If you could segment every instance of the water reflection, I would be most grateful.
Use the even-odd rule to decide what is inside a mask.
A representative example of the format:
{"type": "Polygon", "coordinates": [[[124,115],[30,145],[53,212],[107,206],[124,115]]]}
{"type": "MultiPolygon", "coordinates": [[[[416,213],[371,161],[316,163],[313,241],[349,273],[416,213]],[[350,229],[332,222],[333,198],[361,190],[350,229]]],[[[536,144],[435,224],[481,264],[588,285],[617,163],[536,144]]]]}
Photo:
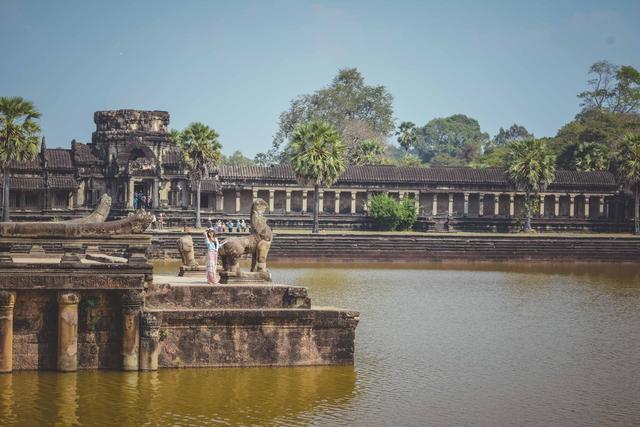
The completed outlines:
{"type": "Polygon", "coordinates": [[[98,424],[121,425],[150,425],[223,423],[231,425],[277,423],[286,421],[289,425],[304,425],[316,417],[325,418],[325,414],[345,411],[355,396],[356,373],[353,367],[303,367],[299,368],[278,368],[166,370],[146,373],[106,371],[96,371],[58,374],[51,372],[21,372],[0,376],[0,407],[3,425],[93,425],[98,424]],[[26,408],[36,408],[40,409],[36,414],[26,408]],[[46,401],[39,398],[46,393],[46,401]]]}
{"type": "MultiPolygon", "coordinates": [[[[308,286],[313,304],[349,307],[361,311],[361,320],[356,333],[356,367],[216,369],[166,370],[151,373],[85,372],[74,374],[20,372],[0,377],[0,424],[48,425],[57,421],[83,424],[150,425],[180,424],[311,425],[640,425],[640,357],[640,341],[635,338],[640,330],[640,280],[637,264],[474,263],[386,264],[349,265],[345,264],[271,264],[274,282],[308,286]]],[[[159,264],[156,273],[176,274],[178,262],[159,264]]]]}

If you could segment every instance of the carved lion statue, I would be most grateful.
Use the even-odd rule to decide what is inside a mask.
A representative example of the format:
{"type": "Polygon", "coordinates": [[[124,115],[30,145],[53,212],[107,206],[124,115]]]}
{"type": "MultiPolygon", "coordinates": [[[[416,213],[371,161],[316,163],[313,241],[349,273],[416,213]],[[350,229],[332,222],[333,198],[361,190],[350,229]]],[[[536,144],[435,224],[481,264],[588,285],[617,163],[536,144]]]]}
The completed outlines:
{"type": "Polygon", "coordinates": [[[250,236],[242,237],[230,238],[226,240],[220,249],[219,254],[222,260],[223,269],[228,272],[239,272],[239,259],[244,254],[252,254],[252,261],[251,272],[267,272],[266,260],[273,236],[271,228],[268,226],[264,213],[269,206],[263,199],[257,198],[252,205],[250,219],[252,230],[250,236]]]}
{"type": "Polygon", "coordinates": [[[177,241],[177,245],[181,256],[183,265],[188,266],[197,266],[198,264],[195,258],[195,253],[193,240],[191,236],[187,234],[187,236],[180,237],[177,241]]]}

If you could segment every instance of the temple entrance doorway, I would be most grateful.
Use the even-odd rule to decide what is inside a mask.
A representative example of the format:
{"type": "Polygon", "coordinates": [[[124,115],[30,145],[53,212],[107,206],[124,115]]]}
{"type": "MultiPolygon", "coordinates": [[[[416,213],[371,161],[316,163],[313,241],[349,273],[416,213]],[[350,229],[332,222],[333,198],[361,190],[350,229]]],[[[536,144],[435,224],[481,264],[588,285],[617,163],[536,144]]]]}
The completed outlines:
{"type": "Polygon", "coordinates": [[[134,183],[134,192],[138,195],[138,199],[137,208],[142,208],[147,209],[151,208],[152,204],[149,200],[149,196],[153,197],[153,181],[141,181],[134,183]]]}

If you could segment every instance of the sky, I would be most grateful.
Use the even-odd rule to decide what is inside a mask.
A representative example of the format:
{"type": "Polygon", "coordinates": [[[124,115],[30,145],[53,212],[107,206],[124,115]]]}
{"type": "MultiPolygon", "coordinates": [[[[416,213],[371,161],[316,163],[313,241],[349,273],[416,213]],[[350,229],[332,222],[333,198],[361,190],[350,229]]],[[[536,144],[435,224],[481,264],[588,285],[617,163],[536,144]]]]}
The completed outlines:
{"type": "Polygon", "coordinates": [[[431,119],[461,113],[479,120],[482,130],[494,135],[498,129],[518,122],[539,137],[552,136],[580,110],[576,94],[585,89],[589,65],[599,59],[640,68],[640,1],[539,0],[535,1],[304,1],[300,0],[226,1],[178,1],[0,0],[0,96],[21,96],[34,102],[42,114],[41,125],[49,147],[69,148],[72,138],[88,143],[94,130],[93,111],[126,108],[170,111],[172,128],[182,129],[191,122],[202,121],[218,131],[226,155],[238,149],[250,157],[269,148],[280,116],[294,97],[326,87],[340,68],[357,67],[370,85],[385,85],[393,96],[396,123],[407,120],[423,126],[431,119]]]}

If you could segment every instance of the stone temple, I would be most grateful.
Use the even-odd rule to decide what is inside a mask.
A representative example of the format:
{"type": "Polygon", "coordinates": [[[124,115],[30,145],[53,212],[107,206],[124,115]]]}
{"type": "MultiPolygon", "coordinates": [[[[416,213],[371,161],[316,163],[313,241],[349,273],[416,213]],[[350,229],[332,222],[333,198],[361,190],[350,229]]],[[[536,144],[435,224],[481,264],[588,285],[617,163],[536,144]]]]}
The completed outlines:
{"type": "MultiPolygon", "coordinates": [[[[170,141],[169,113],[163,111],[116,110],[94,112],[95,129],[89,144],[73,140],[70,149],[48,149],[43,142],[40,154],[32,161],[11,164],[10,204],[13,218],[20,220],[66,219],[85,215],[97,204],[102,194],[107,193],[113,198],[112,217],[124,217],[134,209],[134,191],[151,196],[153,209],[164,211],[169,222],[175,225],[192,224],[194,216],[195,194],[182,163],[179,148],[170,141]]],[[[525,197],[513,187],[502,170],[458,167],[439,167],[427,168],[384,166],[349,166],[334,186],[320,193],[321,221],[326,228],[366,228],[366,202],[372,194],[386,192],[398,198],[415,198],[420,229],[431,230],[446,224],[460,230],[510,230],[518,227],[525,197]]],[[[301,187],[289,165],[278,165],[269,167],[220,166],[202,184],[201,208],[204,218],[239,218],[247,216],[253,200],[261,198],[268,202],[270,222],[277,227],[296,227],[308,225],[313,207],[313,188],[301,187]]],[[[540,198],[539,213],[533,224],[536,228],[555,229],[620,231],[630,229],[633,212],[633,197],[622,190],[610,172],[585,172],[558,170],[554,181],[540,198]]]]}

